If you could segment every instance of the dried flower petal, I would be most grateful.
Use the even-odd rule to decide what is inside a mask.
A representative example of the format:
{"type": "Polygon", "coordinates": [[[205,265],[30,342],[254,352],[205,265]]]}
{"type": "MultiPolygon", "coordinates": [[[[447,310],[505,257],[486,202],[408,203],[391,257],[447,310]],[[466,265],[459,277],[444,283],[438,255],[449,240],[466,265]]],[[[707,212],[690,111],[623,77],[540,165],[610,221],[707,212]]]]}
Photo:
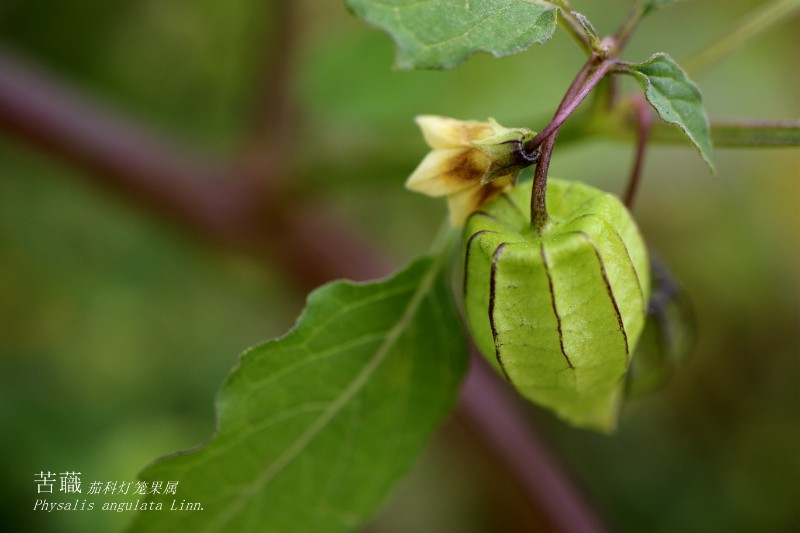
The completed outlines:
{"type": "Polygon", "coordinates": [[[477,186],[491,163],[491,159],[483,152],[476,148],[461,148],[437,149],[430,151],[406,182],[406,187],[411,190],[435,197],[453,194],[468,188],[477,186]]]}
{"type": "Polygon", "coordinates": [[[446,117],[431,115],[420,115],[415,119],[422,132],[426,142],[432,149],[463,147],[471,146],[473,141],[485,139],[495,134],[495,130],[490,123],[474,121],[462,121],[446,117]]]}
{"type": "Polygon", "coordinates": [[[408,189],[434,197],[447,196],[451,223],[460,227],[471,213],[512,185],[521,170],[536,160],[533,156],[524,152],[523,143],[535,135],[531,130],[505,128],[492,119],[488,122],[464,121],[433,115],[423,115],[416,118],[426,141],[432,149],[408,179],[405,185],[408,189]]]}
{"type": "Polygon", "coordinates": [[[469,188],[457,193],[448,196],[448,206],[451,225],[455,227],[462,227],[469,215],[496,197],[504,191],[510,189],[514,183],[514,179],[510,175],[497,179],[483,186],[469,188]]]}

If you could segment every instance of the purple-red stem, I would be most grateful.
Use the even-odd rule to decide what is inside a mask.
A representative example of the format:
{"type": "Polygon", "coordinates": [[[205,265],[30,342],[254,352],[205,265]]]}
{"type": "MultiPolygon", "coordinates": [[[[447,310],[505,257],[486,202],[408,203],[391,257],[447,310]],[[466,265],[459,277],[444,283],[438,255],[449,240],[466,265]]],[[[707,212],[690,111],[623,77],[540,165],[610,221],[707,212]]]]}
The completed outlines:
{"type": "Polygon", "coordinates": [[[280,0],[272,3],[273,16],[264,18],[270,27],[260,48],[266,51],[262,67],[257,71],[253,84],[254,90],[251,96],[249,114],[251,118],[242,149],[242,165],[241,172],[248,181],[266,194],[272,194],[285,184],[281,183],[289,163],[286,156],[290,151],[295,131],[294,124],[296,105],[293,88],[295,57],[300,33],[299,22],[300,16],[298,3],[291,0],[280,0]]]}
{"type": "MultiPolygon", "coordinates": [[[[549,220],[546,204],[546,195],[547,179],[552,151],[560,128],[578,106],[618,62],[616,58],[625,46],[644,13],[642,5],[637,3],[616,34],[612,37],[603,40],[603,56],[594,53],[576,77],[562,100],[552,121],[537,135],[525,144],[525,151],[531,153],[538,148],[541,153],[535,172],[531,200],[531,227],[541,235],[549,220]]],[[[637,151],[637,161],[634,171],[641,166],[644,156],[643,150],[640,155],[637,151]]]]}
{"type": "Polygon", "coordinates": [[[606,530],[601,520],[585,503],[582,495],[564,474],[544,443],[530,429],[529,418],[519,396],[511,390],[497,372],[493,371],[474,348],[471,352],[471,369],[462,388],[460,405],[457,414],[473,428],[480,428],[483,433],[480,437],[494,451],[497,458],[523,489],[528,503],[537,513],[540,523],[535,531],[562,532],[598,533],[606,530]]]}
{"type": "Polygon", "coordinates": [[[386,275],[392,266],[359,235],[322,206],[282,202],[278,196],[266,195],[260,186],[227,166],[209,162],[176,143],[168,141],[89,101],[14,55],[0,50],[0,127],[15,138],[26,142],[84,171],[85,178],[158,216],[189,230],[195,236],[230,249],[247,253],[267,265],[275,263],[292,276],[301,288],[306,290],[337,277],[373,278],[386,275]]]}
{"type": "Polygon", "coordinates": [[[525,150],[530,153],[539,148],[541,154],[535,170],[531,199],[531,225],[538,234],[542,233],[549,220],[546,204],[547,179],[552,151],[561,126],[577,108],[616,63],[614,59],[602,59],[598,56],[592,56],[575,77],[560,103],[552,121],[538,134],[525,144],[525,150]]]}
{"type": "Polygon", "coordinates": [[[615,64],[611,59],[600,62],[592,73],[592,69],[596,64],[595,60],[590,60],[578,74],[562,100],[551,122],[531,140],[526,143],[525,149],[532,151],[543,143],[545,139],[556,133],[577,108],[615,64]],[[587,76],[590,71],[591,75],[587,76]]]}
{"type": "Polygon", "coordinates": [[[623,201],[628,209],[631,209],[635,198],[643,169],[652,121],[652,117],[649,105],[641,95],[636,95],[633,100],[636,111],[637,121],[638,125],[636,143],[636,150],[633,164],[623,201]]]}

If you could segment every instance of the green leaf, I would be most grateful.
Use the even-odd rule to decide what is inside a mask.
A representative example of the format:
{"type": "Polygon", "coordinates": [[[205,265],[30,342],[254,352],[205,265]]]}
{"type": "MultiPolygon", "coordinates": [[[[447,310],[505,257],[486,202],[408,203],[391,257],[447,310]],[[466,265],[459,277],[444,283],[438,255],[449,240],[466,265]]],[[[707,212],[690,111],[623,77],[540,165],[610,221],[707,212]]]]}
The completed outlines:
{"type": "Polygon", "coordinates": [[[657,53],[644,63],[625,65],[624,72],[634,75],[644,89],[646,98],[665,122],[678,126],[693,143],[712,171],[715,172],[708,121],[703,105],[700,91],[671,57],[663,53],[657,53]]]}
{"type": "Polygon", "coordinates": [[[498,57],[506,56],[523,51],[534,43],[542,44],[551,38],[555,30],[557,8],[551,5],[543,5],[527,0],[347,0],[346,4],[353,14],[368,23],[389,33],[397,46],[396,66],[406,69],[438,69],[451,68],[461,63],[478,51],[486,51],[498,57]]]}
{"type": "Polygon", "coordinates": [[[601,39],[596,29],[589,19],[584,15],[578,12],[573,11],[571,15],[576,19],[583,29],[588,39],[592,49],[599,51],[601,46],[601,39]]]}
{"type": "Polygon", "coordinates": [[[246,351],[220,391],[218,399],[218,432],[199,449],[163,458],[141,472],[142,481],[179,481],[176,496],[150,496],[167,510],[173,500],[200,503],[203,511],[139,512],[132,531],[239,531],[323,532],[353,529],[376,508],[396,481],[406,472],[430,435],[453,406],[466,365],[466,349],[459,319],[443,274],[444,254],[437,258],[422,258],[389,279],[362,285],[339,280],[314,291],[296,325],[286,336],[246,351]]]}

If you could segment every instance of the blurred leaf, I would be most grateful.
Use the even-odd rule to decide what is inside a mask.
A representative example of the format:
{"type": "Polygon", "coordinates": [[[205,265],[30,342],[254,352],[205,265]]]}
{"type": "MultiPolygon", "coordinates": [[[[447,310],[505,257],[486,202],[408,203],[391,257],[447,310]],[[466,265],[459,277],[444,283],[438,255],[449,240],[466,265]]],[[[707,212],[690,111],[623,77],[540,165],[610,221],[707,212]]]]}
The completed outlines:
{"type": "Polygon", "coordinates": [[[625,72],[635,76],[644,90],[646,98],[665,122],[678,126],[694,144],[712,171],[715,172],[708,121],[703,105],[700,91],[671,57],[663,53],[657,53],[645,62],[640,64],[627,64],[625,72]]]}
{"type": "Polygon", "coordinates": [[[486,0],[482,1],[442,0],[438,1],[418,0],[393,0],[389,2],[377,0],[346,0],[346,4],[353,14],[368,23],[384,30],[394,39],[397,49],[396,65],[400,68],[442,69],[457,66],[478,51],[486,51],[498,57],[514,54],[524,50],[534,43],[542,44],[551,38],[555,30],[557,8],[538,4],[525,0],[486,0]]]}
{"type": "Polygon", "coordinates": [[[758,7],[747,13],[736,23],[712,42],[704,46],[692,55],[682,60],[685,71],[692,73],[696,73],[711,66],[762,34],[769,32],[777,25],[787,22],[800,11],[800,0],[774,0],[770,2],[763,2],[758,7]]]}
{"type": "Polygon", "coordinates": [[[651,294],[644,329],[637,345],[626,380],[626,395],[633,396],[648,392],[658,388],[668,381],[682,363],[690,356],[695,344],[695,325],[694,314],[687,295],[675,282],[672,275],[659,259],[651,257],[651,294]]]}
{"type": "MultiPolygon", "coordinates": [[[[371,513],[402,474],[406,472],[432,432],[452,407],[466,363],[466,350],[458,318],[443,273],[444,254],[438,258],[422,258],[387,280],[360,285],[338,280],[313,292],[295,328],[283,337],[246,351],[218,397],[219,431],[202,449],[165,458],[142,471],[141,478],[148,481],[179,480],[179,498],[203,505],[203,512],[140,513],[133,525],[133,531],[339,531],[355,527],[371,513]]],[[[169,509],[171,496],[163,505],[169,509]]]]}

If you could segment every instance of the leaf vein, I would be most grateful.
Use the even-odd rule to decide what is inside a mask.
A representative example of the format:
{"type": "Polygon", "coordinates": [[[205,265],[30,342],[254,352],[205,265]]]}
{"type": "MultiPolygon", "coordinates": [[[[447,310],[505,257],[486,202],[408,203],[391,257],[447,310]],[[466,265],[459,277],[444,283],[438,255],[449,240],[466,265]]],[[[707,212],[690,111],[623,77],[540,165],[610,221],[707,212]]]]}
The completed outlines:
{"type": "Polygon", "coordinates": [[[431,287],[444,259],[440,255],[431,265],[395,324],[389,331],[371,359],[350,383],[307,429],[266,469],[249,484],[244,490],[240,491],[240,497],[233,501],[217,520],[209,525],[209,529],[222,527],[251,499],[253,495],[265,486],[302,452],[316,437],[331,420],[337,416],[348,402],[354,398],[366,384],[369,378],[383,362],[394,344],[410,325],[414,315],[422,303],[431,287]]]}

